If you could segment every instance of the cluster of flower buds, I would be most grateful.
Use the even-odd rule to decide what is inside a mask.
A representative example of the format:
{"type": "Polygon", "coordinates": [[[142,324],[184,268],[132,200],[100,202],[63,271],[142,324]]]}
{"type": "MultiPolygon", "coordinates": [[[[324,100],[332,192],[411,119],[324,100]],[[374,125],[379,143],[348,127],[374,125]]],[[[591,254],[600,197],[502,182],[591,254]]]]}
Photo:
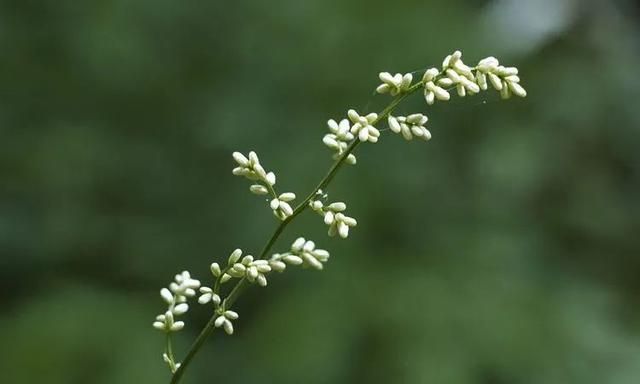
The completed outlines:
{"type": "Polygon", "coordinates": [[[412,140],[414,135],[427,141],[431,139],[431,133],[424,126],[428,120],[427,116],[417,113],[419,114],[412,114],[408,116],[395,116],[389,115],[388,120],[388,124],[391,130],[395,133],[400,134],[407,140],[412,140]]]}
{"type": "Polygon", "coordinates": [[[348,116],[353,124],[350,130],[351,133],[358,136],[359,140],[364,142],[368,141],[372,143],[377,143],[380,134],[379,130],[372,125],[377,121],[378,117],[377,113],[370,113],[364,116],[359,115],[355,110],[351,109],[348,112],[348,116]]]}
{"type": "Polygon", "coordinates": [[[413,78],[412,74],[408,73],[403,75],[399,73],[392,75],[388,72],[382,72],[379,74],[379,78],[383,83],[376,88],[376,92],[380,94],[388,93],[392,96],[396,96],[401,93],[407,91],[411,86],[413,78]]]}
{"type": "Polygon", "coordinates": [[[525,89],[520,84],[520,79],[518,75],[518,69],[515,67],[507,67],[501,66],[495,57],[487,57],[478,63],[476,74],[476,81],[482,90],[486,90],[488,87],[487,83],[490,82],[494,89],[500,92],[502,98],[509,98],[512,93],[520,97],[526,97],[527,94],[525,89]]]}
{"type": "Polygon", "coordinates": [[[341,202],[336,202],[325,205],[321,200],[311,200],[309,206],[317,213],[323,217],[325,224],[329,226],[328,235],[333,237],[337,234],[342,238],[347,238],[349,233],[349,228],[357,226],[357,222],[354,218],[347,216],[343,213],[347,208],[345,203],[341,202]]]}
{"type": "Polygon", "coordinates": [[[455,51],[444,59],[441,72],[436,68],[431,68],[426,71],[423,77],[425,99],[430,106],[437,100],[445,101],[450,99],[450,95],[447,89],[454,87],[460,97],[475,94],[488,89],[488,82],[498,91],[504,99],[508,98],[513,94],[520,97],[526,97],[526,90],[521,86],[517,68],[501,66],[496,58],[490,57],[481,60],[474,69],[463,63],[461,51],[455,51]]]}
{"type": "MultiPolygon", "coordinates": [[[[261,164],[257,155],[253,150],[249,154],[248,158],[239,152],[234,152],[232,155],[238,166],[232,170],[234,175],[243,176],[252,181],[256,181],[267,184],[269,187],[273,187],[276,183],[276,175],[272,172],[266,172],[261,164]]],[[[255,183],[252,187],[253,189],[262,191],[262,188],[254,187],[255,183]]],[[[268,193],[268,189],[263,185],[258,184],[256,185],[261,186],[266,189],[265,193],[268,193]]]]}
{"type": "MultiPolygon", "coordinates": [[[[330,119],[327,124],[331,133],[326,134],[323,138],[323,143],[329,148],[335,151],[333,158],[335,160],[339,159],[347,149],[350,141],[354,139],[353,135],[350,131],[351,127],[348,119],[342,119],[339,123],[332,119],[330,119]]],[[[356,158],[354,154],[349,154],[345,160],[346,163],[352,165],[356,164],[356,158]]]]}
{"type": "Polygon", "coordinates": [[[218,317],[215,319],[214,324],[215,327],[218,328],[222,327],[228,335],[232,335],[234,330],[233,325],[231,321],[238,319],[239,315],[235,312],[231,310],[224,310],[220,307],[217,311],[218,317]]]}
{"type": "Polygon", "coordinates": [[[272,172],[266,172],[260,163],[257,154],[251,150],[248,158],[238,152],[233,152],[233,157],[239,166],[233,169],[233,174],[243,176],[257,183],[250,185],[250,192],[257,195],[264,195],[271,194],[270,206],[275,216],[282,220],[284,220],[292,214],[293,210],[289,203],[296,198],[295,193],[287,192],[277,195],[274,188],[276,181],[276,175],[272,172]]]}
{"type": "Polygon", "coordinates": [[[180,368],[181,364],[182,363],[176,363],[167,353],[163,353],[162,357],[163,357],[164,362],[168,365],[172,373],[174,373],[180,368]]]}
{"type": "Polygon", "coordinates": [[[293,210],[289,203],[289,202],[294,200],[297,196],[291,192],[285,192],[274,198],[270,202],[270,206],[273,211],[274,215],[281,220],[285,219],[293,214],[293,210]]]}
{"type": "Polygon", "coordinates": [[[435,68],[431,68],[425,71],[422,81],[424,85],[424,95],[426,102],[430,105],[434,104],[435,100],[446,101],[450,100],[450,95],[448,91],[436,84],[436,80],[440,72],[435,68]]]}
{"type": "Polygon", "coordinates": [[[270,262],[273,268],[274,263],[279,262],[283,264],[296,265],[301,265],[305,267],[311,267],[318,270],[323,270],[323,263],[327,262],[329,258],[329,252],[323,249],[316,249],[313,241],[308,241],[301,237],[294,241],[289,252],[279,254],[275,254],[271,257],[270,262]]]}
{"type": "Polygon", "coordinates": [[[438,85],[445,87],[450,87],[455,86],[457,92],[460,97],[464,97],[468,93],[472,95],[480,92],[480,87],[475,82],[475,77],[471,68],[464,64],[461,59],[462,55],[461,51],[456,51],[452,54],[447,56],[442,63],[442,72],[446,75],[438,80],[438,85]]]}
{"type": "MultiPolygon", "coordinates": [[[[214,276],[220,280],[220,283],[224,283],[233,278],[245,278],[252,283],[256,283],[261,286],[267,286],[266,274],[271,272],[272,268],[267,260],[254,260],[254,256],[248,255],[242,257],[242,249],[236,249],[231,254],[228,259],[227,265],[223,271],[219,264],[215,262],[211,264],[211,271],[214,276]]],[[[201,288],[201,293],[206,296],[205,302],[208,302],[210,290],[203,291],[201,288]]]]}
{"type": "Polygon", "coordinates": [[[195,296],[196,290],[201,286],[198,280],[192,279],[188,271],[183,271],[182,273],[175,275],[175,280],[169,284],[169,288],[161,288],[160,295],[163,300],[167,303],[168,307],[167,311],[163,314],[158,315],[153,323],[154,328],[167,332],[172,332],[181,330],[184,326],[184,322],[175,320],[175,317],[184,314],[188,311],[189,307],[187,303],[187,298],[195,296]]]}

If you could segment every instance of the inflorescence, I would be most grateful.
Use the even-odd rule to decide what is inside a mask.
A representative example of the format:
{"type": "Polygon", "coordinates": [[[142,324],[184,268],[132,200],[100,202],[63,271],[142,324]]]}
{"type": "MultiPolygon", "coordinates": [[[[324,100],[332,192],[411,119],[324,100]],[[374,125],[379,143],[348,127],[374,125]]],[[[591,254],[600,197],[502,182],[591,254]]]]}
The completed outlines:
{"type": "Polygon", "coordinates": [[[500,93],[501,98],[507,99],[514,95],[524,98],[527,93],[521,85],[517,67],[503,67],[494,56],[483,59],[473,68],[463,63],[461,51],[456,51],[444,59],[441,68],[430,68],[425,70],[421,80],[413,84],[413,74],[381,72],[378,77],[382,83],[375,89],[378,94],[388,94],[395,99],[382,113],[360,113],[352,109],[347,110],[346,118],[338,120],[330,119],[327,123],[329,131],[321,140],[333,153],[335,162],[329,173],[306,199],[294,208],[290,205],[297,198],[293,192],[276,192],[276,174],[264,169],[256,153],[252,151],[246,156],[239,152],[233,152],[233,158],[237,164],[232,174],[248,178],[252,183],[249,188],[251,193],[267,197],[268,206],[281,222],[259,257],[244,255],[241,249],[232,251],[224,267],[215,262],[209,266],[214,281],[212,286],[203,286],[186,271],[178,274],[168,288],[161,288],[160,295],[167,305],[167,310],[156,317],[152,327],[167,333],[167,344],[163,357],[173,374],[172,383],[177,383],[185,366],[207,336],[215,328],[221,328],[230,336],[234,331],[233,322],[240,316],[230,308],[245,282],[263,287],[267,285],[267,276],[273,272],[283,272],[289,266],[299,266],[322,270],[329,257],[329,251],[317,248],[315,243],[302,237],[297,238],[286,252],[266,255],[286,225],[299,213],[308,207],[321,216],[330,236],[348,237],[350,229],[357,225],[356,219],[346,215],[347,205],[343,202],[327,202],[328,195],[321,190],[330,182],[333,175],[343,163],[351,165],[356,164],[356,157],[352,152],[359,143],[377,143],[382,131],[375,126],[385,119],[391,132],[401,135],[407,141],[416,137],[427,141],[431,139],[431,133],[425,126],[429,118],[420,112],[403,116],[390,114],[396,106],[404,97],[422,88],[427,105],[451,99],[450,91],[454,89],[459,97],[472,96],[491,87],[500,93]],[[196,296],[199,291],[198,303],[213,306],[212,318],[195,343],[183,364],[175,361],[171,347],[171,334],[184,328],[184,322],[176,319],[189,311],[188,299],[196,296]],[[235,279],[237,284],[225,295],[222,286],[235,279]]]}

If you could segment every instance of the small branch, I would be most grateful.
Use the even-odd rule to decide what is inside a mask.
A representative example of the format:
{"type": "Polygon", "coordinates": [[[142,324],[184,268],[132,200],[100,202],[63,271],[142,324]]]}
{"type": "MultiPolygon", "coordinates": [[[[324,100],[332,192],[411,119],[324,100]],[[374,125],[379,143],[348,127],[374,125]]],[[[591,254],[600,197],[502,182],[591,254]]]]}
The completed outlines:
{"type": "MultiPolygon", "coordinates": [[[[344,164],[346,159],[356,148],[360,144],[360,140],[356,137],[349,145],[342,155],[333,164],[326,174],[312,191],[307,196],[294,210],[292,215],[281,221],[263,248],[258,259],[264,259],[284,230],[293,220],[296,217],[306,209],[318,190],[324,189],[333,179],[337,173],[344,164]]],[[[214,325],[215,320],[219,315],[214,313],[196,339],[190,348],[185,358],[180,367],[174,374],[171,379],[170,384],[177,384],[180,380],[184,372],[207,338],[215,328],[214,325]]],[[[406,92],[398,96],[379,114],[377,119],[372,124],[376,124],[389,115],[397,106],[402,100],[423,86],[422,82],[417,82],[406,92]]],[[[230,308],[247,285],[246,279],[242,278],[236,284],[229,294],[224,300],[222,305],[225,310],[230,308]]],[[[217,278],[213,292],[218,293],[220,284],[221,277],[217,278]]],[[[271,188],[269,188],[271,194],[275,195],[275,191],[271,188]]],[[[222,271],[224,272],[228,271],[228,268],[222,271]]]]}

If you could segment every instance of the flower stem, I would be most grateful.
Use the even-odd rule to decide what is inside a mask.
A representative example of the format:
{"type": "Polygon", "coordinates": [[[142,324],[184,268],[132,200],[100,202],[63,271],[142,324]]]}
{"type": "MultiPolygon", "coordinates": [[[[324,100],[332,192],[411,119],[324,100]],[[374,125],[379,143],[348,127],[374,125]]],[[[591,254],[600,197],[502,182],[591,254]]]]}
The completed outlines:
{"type": "MultiPolygon", "coordinates": [[[[289,223],[307,208],[310,202],[316,194],[318,190],[325,188],[333,179],[339,170],[344,164],[346,159],[355,149],[360,144],[360,140],[356,137],[349,145],[345,151],[333,164],[326,174],[311,192],[294,210],[292,215],[281,221],[263,248],[258,259],[264,259],[289,223]]],[[[214,313],[193,343],[180,367],[173,375],[169,384],[177,384],[180,380],[184,372],[207,338],[214,329],[214,324],[215,320],[218,315],[214,313]]],[[[423,86],[422,82],[417,82],[404,93],[398,96],[379,114],[377,118],[371,125],[375,125],[390,114],[402,100],[423,86]]],[[[246,279],[242,278],[236,284],[229,294],[224,300],[222,305],[226,310],[230,308],[246,286],[246,279]]],[[[216,288],[220,288],[217,279],[216,284],[216,288]]],[[[275,195],[275,191],[271,190],[270,192],[275,195]]]]}

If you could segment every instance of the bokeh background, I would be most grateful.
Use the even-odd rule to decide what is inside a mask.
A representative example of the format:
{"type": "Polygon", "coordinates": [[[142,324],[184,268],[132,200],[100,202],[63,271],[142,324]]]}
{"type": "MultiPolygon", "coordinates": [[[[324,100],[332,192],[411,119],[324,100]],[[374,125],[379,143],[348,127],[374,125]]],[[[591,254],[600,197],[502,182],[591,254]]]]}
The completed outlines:
{"type": "MultiPolygon", "coordinates": [[[[173,0],[57,1],[4,0],[0,3],[0,341],[1,383],[163,383],[170,377],[161,359],[164,339],[150,324],[164,306],[157,292],[182,268],[209,283],[209,263],[224,260],[235,247],[258,253],[277,223],[262,200],[248,193],[248,182],[231,176],[231,152],[256,150],[267,168],[277,171],[279,187],[305,196],[330,165],[330,152],[320,142],[328,118],[341,118],[348,107],[378,111],[389,98],[372,95],[379,71],[413,71],[439,64],[445,55],[460,48],[469,64],[491,54],[520,69],[529,97],[502,103],[494,92],[428,107],[418,95],[399,110],[428,113],[433,139],[427,143],[385,135],[379,144],[359,147],[357,167],[344,169],[328,190],[332,199],[346,201],[359,224],[347,241],[327,238],[321,218],[307,212],[283,235],[275,250],[281,250],[301,234],[333,252],[325,272],[293,271],[272,277],[268,289],[250,289],[236,304],[240,316],[234,337],[213,336],[186,375],[184,383],[463,383],[628,384],[640,382],[640,81],[639,4],[629,1],[527,0],[463,1],[177,1],[173,0]]],[[[175,344],[181,356],[209,316],[205,308],[195,306],[175,344]]]]}

